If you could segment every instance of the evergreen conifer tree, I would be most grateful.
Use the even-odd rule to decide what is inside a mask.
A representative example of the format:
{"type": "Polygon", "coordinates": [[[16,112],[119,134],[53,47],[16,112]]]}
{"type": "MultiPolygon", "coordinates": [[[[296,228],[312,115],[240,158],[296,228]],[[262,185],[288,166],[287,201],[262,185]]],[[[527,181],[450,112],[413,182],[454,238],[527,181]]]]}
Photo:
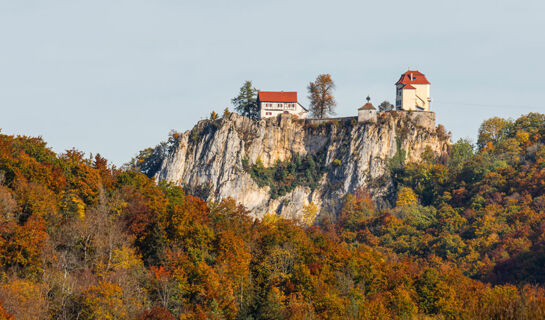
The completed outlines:
{"type": "Polygon", "coordinates": [[[232,99],[232,103],[234,106],[236,111],[242,115],[254,120],[259,120],[259,108],[257,104],[257,99],[256,95],[257,91],[253,86],[251,81],[245,81],[241,88],[238,96],[232,99]]]}

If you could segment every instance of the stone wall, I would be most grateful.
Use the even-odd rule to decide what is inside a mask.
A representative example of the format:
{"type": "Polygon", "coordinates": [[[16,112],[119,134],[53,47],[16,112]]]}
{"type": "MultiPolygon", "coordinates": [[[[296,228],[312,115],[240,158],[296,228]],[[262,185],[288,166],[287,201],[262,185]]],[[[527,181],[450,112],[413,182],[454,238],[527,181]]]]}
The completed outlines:
{"type": "Polygon", "coordinates": [[[434,112],[418,111],[396,111],[398,112],[402,112],[407,114],[408,118],[415,122],[416,125],[429,129],[431,129],[435,128],[436,122],[435,124],[436,119],[435,114],[434,112]]]}
{"type": "Polygon", "coordinates": [[[304,120],[306,124],[316,125],[328,123],[338,121],[342,122],[347,121],[357,121],[358,117],[336,117],[338,118],[334,118],[316,119],[318,118],[306,119],[304,120]]]}

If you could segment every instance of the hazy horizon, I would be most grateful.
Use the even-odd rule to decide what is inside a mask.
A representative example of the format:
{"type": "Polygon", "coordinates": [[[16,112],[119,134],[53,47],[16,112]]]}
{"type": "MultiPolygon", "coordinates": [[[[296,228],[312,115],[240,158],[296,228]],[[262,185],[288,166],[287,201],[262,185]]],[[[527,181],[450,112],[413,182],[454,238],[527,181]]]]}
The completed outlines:
{"type": "Polygon", "coordinates": [[[541,34],[545,24],[541,16],[545,9],[545,3],[538,1],[463,1],[444,3],[433,1],[363,3],[359,1],[344,1],[334,4],[323,1],[282,1],[262,3],[253,1],[210,1],[195,3],[171,1],[95,1],[86,3],[63,0],[14,2],[0,0],[0,22],[2,41],[0,55],[0,103],[3,113],[0,123],[1,133],[40,136],[57,152],[74,147],[87,153],[99,153],[117,165],[127,162],[140,150],[166,140],[169,130],[186,131],[214,110],[221,114],[245,80],[252,80],[255,87],[264,90],[298,91],[300,103],[308,107],[306,86],[320,73],[330,73],[336,84],[337,116],[353,116],[369,94],[375,106],[384,100],[395,101],[395,82],[409,67],[424,72],[431,83],[432,110],[436,112],[437,120],[453,133],[453,140],[463,137],[476,141],[478,127],[483,120],[495,116],[514,118],[530,112],[545,112],[545,104],[541,98],[541,78],[545,71],[544,63],[545,43],[541,34]]]}

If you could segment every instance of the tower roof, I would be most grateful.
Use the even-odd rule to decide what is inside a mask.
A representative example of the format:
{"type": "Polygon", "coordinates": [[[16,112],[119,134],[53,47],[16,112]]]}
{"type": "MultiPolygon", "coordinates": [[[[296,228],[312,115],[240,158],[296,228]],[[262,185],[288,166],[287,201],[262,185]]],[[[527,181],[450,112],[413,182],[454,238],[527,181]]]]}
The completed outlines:
{"type": "Polygon", "coordinates": [[[372,103],[368,102],[367,103],[360,107],[358,110],[376,110],[376,109],[373,105],[372,103]]]}
{"type": "Polygon", "coordinates": [[[416,70],[408,70],[408,71],[402,74],[396,85],[401,84],[430,84],[430,83],[426,78],[424,74],[416,70]]]}

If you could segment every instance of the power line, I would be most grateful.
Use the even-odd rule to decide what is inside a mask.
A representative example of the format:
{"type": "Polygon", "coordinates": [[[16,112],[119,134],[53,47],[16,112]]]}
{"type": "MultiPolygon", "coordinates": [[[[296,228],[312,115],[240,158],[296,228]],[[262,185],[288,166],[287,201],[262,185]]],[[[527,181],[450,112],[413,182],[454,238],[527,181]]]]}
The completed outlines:
{"type": "Polygon", "coordinates": [[[480,104],[461,103],[451,102],[441,102],[433,101],[433,103],[436,107],[437,104],[442,105],[452,105],[461,106],[476,107],[480,107],[501,108],[507,108],[511,109],[516,108],[539,109],[545,110],[545,107],[538,106],[518,105],[502,105],[480,104]]]}

